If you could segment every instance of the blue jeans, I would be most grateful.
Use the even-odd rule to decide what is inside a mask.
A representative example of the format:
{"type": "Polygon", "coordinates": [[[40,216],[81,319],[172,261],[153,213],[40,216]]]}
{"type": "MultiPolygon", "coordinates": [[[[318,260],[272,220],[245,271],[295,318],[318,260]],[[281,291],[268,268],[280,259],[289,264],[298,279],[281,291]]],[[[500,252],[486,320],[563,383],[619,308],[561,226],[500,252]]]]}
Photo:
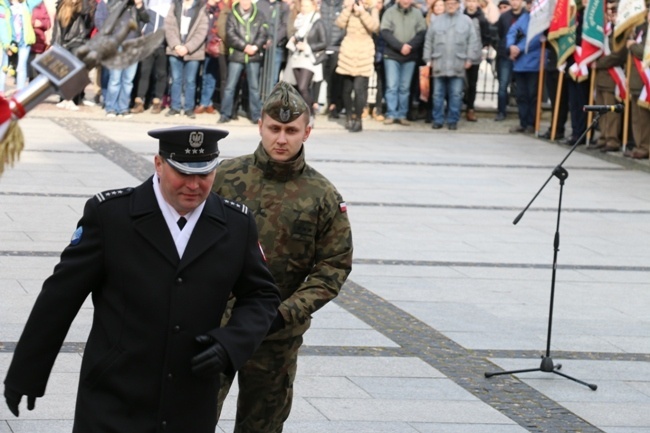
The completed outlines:
{"type": "Polygon", "coordinates": [[[30,45],[23,45],[18,48],[17,56],[16,85],[16,90],[19,90],[25,87],[27,80],[27,73],[28,71],[27,64],[31,47],[30,45]]]}
{"type": "Polygon", "coordinates": [[[219,59],[214,57],[206,56],[203,64],[202,85],[200,99],[200,105],[206,107],[212,105],[212,98],[215,90],[217,79],[219,75],[219,59]]]}
{"type": "Polygon", "coordinates": [[[172,77],[170,93],[171,98],[170,105],[171,109],[178,111],[182,109],[186,112],[192,111],[195,107],[196,87],[196,79],[199,67],[199,60],[185,61],[177,56],[169,56],[171,76],[172,77]],[[182,95],[184,95],[183,101],[181,101],[182,95]]]}
{"type": "Polygon", "coordinates": [[[521,127],[534,127],[537,101],[537,92],[539,73],[537,72],[514,72],[514,76],[517,87],[517,93],[516,97],[517,101],[520,124],[521,127]]]}
{"type": "Polygon", "coordinates": [[[259,82],[260,62],[250,62],[246,64],[231,61],[228,66],[227,82],[223,100],[221,106],[221,115],[231,119],[232,116],[235,93],[238,82],[242,72],[246,70],[249,93],[249,104],[251,120],[256,121],[261,117],[261,104],[259,86],[259,82]]]}
{"type": "Polygon", "coordinates": [[[464,77],[446,76],[448,77],[434,77],[434,84],[433,107],[432,113],[433,115],[433,122],[441,125],[445,123],[445,100],[447,99],[448,103],[447,112],[447,119],[446,123],[451,124],[459,123],[464,84],[464,77]]]}
{"type": "Polygon", "coordinates": [[[8,65],[8,61],[9,59],[6,50],[2,50],[2,54],[1,52],[2,58],[1,65],[2,69],[0,69],[0,93],[4,94],[6,82],[6,73],[3,69],[7,67],[8,65]]]}
{"type": "Polygon", "coordinates": [[[280,70],[282,63],[284,59],[284,48],[278,46],[275,50],[275,56],[273,66],[273,78],[271,82],[271,89],[268,90],[269,94],[272,88],[277,84],[279,77],[280,70]]]}
{"type": "Polygon", "coordinates": [[[133,82],[138,66],[137,62],[124,69],[109,69],[109,78],[105,100],[105,109],[107,113],[123,114],[128,113],[131,97],[131,93],[133,86],[133,82]]]}
{"type": "Polygon", "coordinates": [[[497,71],[499,88],[498,89],[498,113],[505,115],[508,102],[508,87],[512,78],[513,61],[508,58],[500,57],[497,60],[497,71]]]}
{"type": "Polygon", "coordinates": [[[411,82],[413,77],[413,73],[415,68],[415,62],[411,61],[402,63],[391,59],[384,59],[384,66],[386,85],[386,90],[384,96],[387,106],[386,117],[394,119],[405,119],[408,113],[411,82]]]}

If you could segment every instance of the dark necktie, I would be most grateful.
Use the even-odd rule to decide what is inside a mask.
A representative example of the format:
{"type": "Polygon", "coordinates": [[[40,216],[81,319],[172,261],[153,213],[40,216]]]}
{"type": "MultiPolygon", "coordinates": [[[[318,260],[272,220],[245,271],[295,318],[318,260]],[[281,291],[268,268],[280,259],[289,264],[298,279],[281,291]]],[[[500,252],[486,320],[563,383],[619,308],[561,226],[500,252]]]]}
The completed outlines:
{"type": "Polygon", "coordinates": [[[177,224],[181,231],[184,227],[187,222],[186,218],[182,216],[178,219],[177,224]]]}

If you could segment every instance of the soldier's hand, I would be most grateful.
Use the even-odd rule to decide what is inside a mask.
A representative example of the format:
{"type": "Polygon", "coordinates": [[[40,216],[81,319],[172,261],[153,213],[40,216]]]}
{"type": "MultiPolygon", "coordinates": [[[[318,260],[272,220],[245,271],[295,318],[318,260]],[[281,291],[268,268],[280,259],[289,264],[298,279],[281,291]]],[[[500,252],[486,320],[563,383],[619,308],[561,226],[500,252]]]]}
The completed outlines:
{"type": "MultiPolygon", "coordinates": [[[[19,417],[19,405],[21,400],[24,395],[10,388],[5,386],[4,394],[7,406],[14,416],[19,417]]],[[[28,410],[34,410],[35,406],[36,397],[32,396],[27,396],[28,410]]]]}
{"type": "Polygon", "coordinates": [[[195,340],[202,345],[209,345],[207,348],[193,358],[191,362],[193,375],[194,374],[201,377],[216,377],[227,369],[229,365],[229,360],[227,352],[221,344],[208,335],[198,335],[195,340]]]}

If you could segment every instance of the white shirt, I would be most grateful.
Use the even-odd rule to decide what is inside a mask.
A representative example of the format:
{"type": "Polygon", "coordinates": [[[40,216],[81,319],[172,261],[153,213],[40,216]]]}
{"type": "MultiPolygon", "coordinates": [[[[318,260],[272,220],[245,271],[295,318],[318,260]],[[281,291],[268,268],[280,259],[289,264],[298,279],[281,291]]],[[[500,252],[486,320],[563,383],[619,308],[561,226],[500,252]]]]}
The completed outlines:
{"type": "Polygon", "coordinates": [[[202,212],[205,205],[205,200],[192,211],[183,216],[188,220],[182,231],[178,226],[177,221],[181,216],[163,197],[159,184],[160,180],[157,174],[153,176],[153,187],[158,204],[161,210],[172,236],[180,258],[182,258],[185,249],[198,219],[202,212]]]}

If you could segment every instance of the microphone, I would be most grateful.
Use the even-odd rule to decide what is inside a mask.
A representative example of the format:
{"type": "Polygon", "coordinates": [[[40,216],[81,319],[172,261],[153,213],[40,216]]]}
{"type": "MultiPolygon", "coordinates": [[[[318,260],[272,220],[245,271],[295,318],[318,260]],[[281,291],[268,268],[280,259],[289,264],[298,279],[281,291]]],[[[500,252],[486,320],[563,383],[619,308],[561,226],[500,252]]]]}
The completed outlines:
{"type": "Polygon", "coordinates": [[[623,104],[618,104],[614,105],[584,105],[583,111],[588,112],[606,113],[610,112],[614,112],[621,113],[624,108],[623,104]]]}

